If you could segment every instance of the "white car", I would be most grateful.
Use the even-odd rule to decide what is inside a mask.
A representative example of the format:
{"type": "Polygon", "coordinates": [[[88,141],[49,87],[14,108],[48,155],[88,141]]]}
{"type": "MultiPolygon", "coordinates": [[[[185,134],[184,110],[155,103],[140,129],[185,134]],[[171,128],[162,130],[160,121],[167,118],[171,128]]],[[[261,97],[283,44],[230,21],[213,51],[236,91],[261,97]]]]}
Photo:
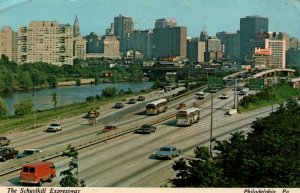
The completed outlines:
{"type": "Polygon", "coordinates": [[[61,124],[57,123],[52,123],[52,125],[51,123],[47,129],[47,132],[52,132],[61,131],[63,126],[61,124]]]}
{"type": "Polygon", "coordinates": [[[31,155],[35,154],[40,153],[43,151],[39,149],[26,149],[24,150],[23,151],[23,152],[16,155],[16,158],[19,158],[17,159],[21,158],[31,155]]]}
{"type": "Polygon", "coordinates": [[[219,97],[222,99],[228,99],[229,98],[229,94],[225,93],[224,93],[219,97]]]}

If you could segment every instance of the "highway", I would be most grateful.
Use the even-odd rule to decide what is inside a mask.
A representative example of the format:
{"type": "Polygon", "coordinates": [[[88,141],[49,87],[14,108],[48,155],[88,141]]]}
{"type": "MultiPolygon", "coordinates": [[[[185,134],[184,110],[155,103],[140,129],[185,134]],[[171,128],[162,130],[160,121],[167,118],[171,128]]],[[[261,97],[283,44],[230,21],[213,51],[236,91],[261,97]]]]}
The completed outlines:
{"type": "MultiPolygon", "coordinates": [[[[187,127],[180,127],[176,126],[175,117],[166,120],[157,124],[157,129],[155,133],[147,134],[135,134],[131,132],[79,150],[79,178],[85,180],[85,184],[89,187],[157,187],[164,186],[165,182],[160,180],[162,175],[168,177],[174,175],[170,166],[174,161],[180,157],[189,159],[193,157],[193,150],[198,145],[208,145],[210,134],[210,110],[210,99],[206,102],[199,105],[201,112],[199,122],[187,127]],[[158,160],[153,157],[153,152],[162,145],[173,145],[182,149],[182,154],[172,160],[158,160]],[[164,173],[160,174],[163,169],[164,173]]],[[[62,132],[52,133],[45,133],[46,126],[33,130],[9,134],[8,137],[12,139],[11,145],[19,150],[27,148],[38,148],[46,152],[65,147],[69,144],[76,144],[93,139],[102,135],[97,135],[100,130],[107,124],[114,124],[123,129],[136,127],[145,123],[151,122],[164,116],[176,114],[179,103],[185,102],[187,106],[192,106],[195,102],[199,103],[194,94],[192,94],[174,101],[170,101],[168,111],[151,117],[144,114],[146,101],[137,103],[132,105],[126,104],[125,109],[112,109],[113,104],[109,104],[101,108],[101,113],[96,125],[90,126],[87,120],[80,117],[74,117],[62,121],[64,127],[62,132]]],[[[233,105],[233,91],[226,91],[230,95],[230,99],[222,99],[214,98],[213,111],[213,136],[219,140],[227,139],[232,132],[239,130],[250,131],[250,124],[258,117],[268,116],[272,108],[267,108],[255,111],[249,113],[237,114],[230,116],[225,114],[233,105]]],[[[52,158],[56,166],[57,170],[57,177],[50,183],[46,182],[42,186],[59,186],[59,182],[61,178],[60,172],[68,168],[69,159],[61,157],[52,158]]],[[[19,176],[20,170],[0,177],[0,186],[20,186],[19,181],[19,176]]],[[[4,163],[0,163],[1,170],[7,164],[12,164],[19,160],[9,160],[4,163]]],[[[160,96],[154,94],[146,96],[146,99],[151,100],[160,96]]],[[[104,135],[109,135],[120,131],[115,130],[104,135]]]]}

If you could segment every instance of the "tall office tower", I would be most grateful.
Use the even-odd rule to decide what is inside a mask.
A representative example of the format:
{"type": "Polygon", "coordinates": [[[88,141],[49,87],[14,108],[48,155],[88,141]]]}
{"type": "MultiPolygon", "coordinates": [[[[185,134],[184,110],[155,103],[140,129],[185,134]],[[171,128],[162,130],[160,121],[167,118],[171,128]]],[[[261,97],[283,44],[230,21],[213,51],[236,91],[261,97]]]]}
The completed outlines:
{"type": "Polygon", "coordinates": [[[208,32],[206,30],[202,30],[204,31],[201,31],[200,36],[200,41],[206,42],[209,36],[208,37],[208,32]]]}
{"type": "Polygon", "coordinates": [[[270,49],[272,53],[271,55],[272,59],[272,65],[269,67],[274,68],[285,68],[286,66],[286,45],[284,40],[268,39],[266,39],[265,42],[265,47],[266,49],[270,49]]]}
{"type": "Polygon", "coordinates": [[[237,33],[236,33],[218,32],[216,35],[221,41],[222,46],[223,44],[223,53],[225,58],[230,59],[236,61],[238,61],[240,56],[240,34],[238,29],[237,33]]]}
{"type": "Polygon", "coordinates": [[[82,36],[78,36],[74,38],[74,49],[73,47],[74,55],[73,53],[74,58],[76,58],[84,60],[86,59],[86,48],[87,42],[82,36]]]}
{"type": "Polygon", "coordinates": [[[120,58],[119,46],[120,46],[118,39],[114,36],[106,35],[107,36],[103,36],[100,42],[101,45],[103,45],[103,55],[104,57],[113,58],[120,58]]]}
{"type": "Polygon", "coordinates": [[[202,41],[198,40],[200,39],[198,38],[187,39],[187,57],[188,57],[190,62],[204,62],[205,45],[206,43],[202,41]]]}
{"type": "Polygon", "coordinates": [[[268,38],[268,18],[266,18],[258,16],[246,16],[245,18],[241,18],[240,21],[240,60],[243,62],[250,60],[252,61],[252,57],[255,47],[265,48],[264,47],[265,40],[264,42],[264,40],[268,38]]]}
{"type": "Polygon", "coordinates": [[[128,45],[127,49],[129,50],[138,51],[144,54],[144,58],[148,58],[152,57],[153,35],[153,31],[151,30],[135,30],[134,32],[129,34],[128,41],[128,45]]]}
{"type": "Polygon", "coordinates": [[[99,53],[103,52],[100,50],[102,49],[100,43],[101,37],[98,36],[95,32],[91,32],[89,35],[85,36],[86,42],[87,40],[86,51],[88,53],[99,53]]]}
{"type": "Polygon", "coordinates": [[[223,55],[222,52],[221,40],[216,37],[209,37],[206,42],[206,48],[204,60],[206,62],[213,62],[215,60],[221,60],[223,55]]]}
{"type": "Polygon", "coordinates": [[[73,36],[74,38],[78,36],[80,36],[80,27],[79,22],[77,16],[77,14],[73,25],[73,36]]]}
{"type": "Polygon", "coordinates": [[[119,37],[123,38],[127,37],[128,32],[129,33],[132,33],[134,30],[134,23],[132,18],[130,17],[128,17],[120,15],[119,16],[114,18],[114,35],[118,37],[119,39],[119,37]]]}
{"type": "Polygon", "coordinates": [[[170,18],[164,18],[160,19],[157,19],[155,23],[155,28],[157,29],[171,27],[177,27],[177,23],[176,19],[170,18]]]}
{"type": "Polygon", "coordinates": [[[153,53],[154,57],[161,57],[176,56],[184,58],[186,57],[187,47],[187,29],[184,25],[180,27],[160,28],[156,29],[156,27],[153,31],[153,53]]]}
{"type": "Polygon", "coordinates": [[[118,39],[120,43],[120,52],[125,53],[126,53],[127,49],[127,40],[128,34],[133,32],[134,30],[134,23],[132,18],[130,17],[128,17],[120,15],[119,16],[114,18],[114,34],[118,39]]]}
{"type": "Polygon", "coordinates": [[[17,33],[13,31],[11,27],[9,26],[7,26],[0,29],[0,56],[3,55],[7,56],[10,62],[11,61],[17,61],[17,33]]]}
{"type": "Polygon", "coordinates": [[[55,21],[32,21],[28,27],[23,27],[19,28],[18,33],[18,57],[17,64],[38,62],[40,61],[60,66],[64,64],[68,64],[73,65],[73,32],[72,28],[69,24],[65,25],[62,25],[55,21]]]}

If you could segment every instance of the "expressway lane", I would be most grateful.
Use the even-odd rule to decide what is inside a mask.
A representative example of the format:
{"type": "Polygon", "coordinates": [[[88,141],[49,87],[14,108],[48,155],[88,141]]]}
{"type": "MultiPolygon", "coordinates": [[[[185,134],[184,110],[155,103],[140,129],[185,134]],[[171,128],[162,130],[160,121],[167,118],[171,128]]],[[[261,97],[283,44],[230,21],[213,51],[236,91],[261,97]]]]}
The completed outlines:
{"type": "MultiPolygon", "coordinates": [[[[143,135],[130,133],[120,137],[80,150],[79,151],[79,177],[85,180],[87,185],[95,187],[128,187],[137,183],[142,179],[145,179],[152,174],[168,166],[174,162],[170,160],[159,160],[153,159],[152,153],[159,147],[163,145],[174,145],[183,149],[182,157],[188,157],[192,156],[194,147],[200,144],[207,144],[209,139],[210,125],[210,100],[205,104],[201,105],[201,118],[199,122],[189,127],[176,127],[174,119],[169,120],[161,124],[157,125],[157,131],[149,135],[143,135]]],[[[224,100],[216,99],[214,105],[214,127],[213,132],[214,136],[219,136],[224,138],[224,133],[228,136],[231,131],[238,129],[248,129],[252,121],[258,116],[266,116],[269,110],[262,112],[258,111],[245,114],[231,116],[225,115],[226,111],[232,104],[231,98],[224,100]],[[242,124],[245,128],[240,128],[242,124]]],[[[19,172],[14,172],[9,179],[0,179],[1,185],[18,186],[18,176],[19,172]]],[[[66,159],[56,158],[55,163],[57,167],[57,173],[67,168],[68,162],[66,159]]],[[[134,122],[127,120],[123,122],[129,126],[136,123],[143,115],[130,115],[131,119],[135,120],[134,122]]],[[[59,181],[60,177],[56,177],[52,183],[45,183],[44,186],[59,186],[59,181]]],[[[193,95],[185,99],[187,104],[193,104],[196,100],[193,95]]],[[[176,107],[178,100],[168,111],[168,113],[174,113],[177,111],[176,107]]],[[[159,116],[150,116],[151,119],[157,119],[159,116]]]]}

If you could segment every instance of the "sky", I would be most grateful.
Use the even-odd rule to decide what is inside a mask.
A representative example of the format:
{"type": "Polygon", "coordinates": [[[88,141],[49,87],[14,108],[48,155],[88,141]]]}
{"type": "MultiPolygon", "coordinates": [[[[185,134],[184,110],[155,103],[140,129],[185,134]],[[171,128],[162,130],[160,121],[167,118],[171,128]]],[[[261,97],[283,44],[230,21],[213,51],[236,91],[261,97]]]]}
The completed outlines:
{"type": "Polygon", "coordinates": [[[109,28],[115,17],[120,14],[126,16],[132,17],[135,24],[135,29],[145,30],[154,28],[156,19],[165,18],[172,18],[176,19],[179,26],[187,26],[188,37],[199,37],[201,30],[206,30],[210,36],[214,36],[218,32],[225,31],[231,33],[235,33],[239,28],[240,18],[248,16],[257,15],[269,18],[269,32],[285,32],[294,37],[300,38],[300,0],[0,0],[0,28],[4,26],[11,26],[15,31],[22,26],[29,26],[30,21],[57,21],[62,24],[68,23],[73,25],[76,14],[79,21],[82,35],[87,35],[91,32],[95,32],[99,35],[104,35],[107,28],[109,28]]]}

